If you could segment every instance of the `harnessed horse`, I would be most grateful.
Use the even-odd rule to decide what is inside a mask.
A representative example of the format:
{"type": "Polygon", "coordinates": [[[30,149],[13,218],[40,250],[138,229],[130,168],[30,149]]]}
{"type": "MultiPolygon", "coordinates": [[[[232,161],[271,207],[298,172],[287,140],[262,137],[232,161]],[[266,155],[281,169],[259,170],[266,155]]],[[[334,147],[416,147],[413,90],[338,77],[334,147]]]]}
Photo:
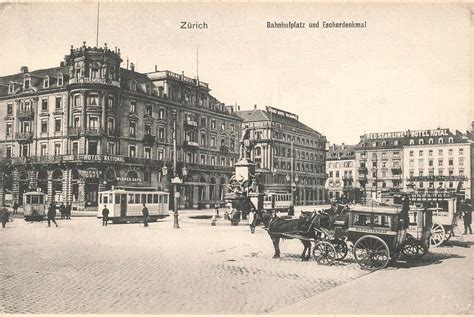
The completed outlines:
{"type": "Polygon", "coordinates": [[[335,214],[324,213],[331,210],[326,210],[321,213],[315,212],[302,212],[301,216],[297,219],[283,219],[275,216],[271,218],[262,211],[256,212],[251,225],[252,234],[256,226],[263,222],[268,229],[267,230],[273,243],[275,252],[273,258],[280,258],[280,250],[279,246],[280,238],[287,239],[291,239],[293,238],[300,239],[304,247],[301,257],[303,261],[309,260],[311,249],[311,241],[319,239],[318,233],[314,228],[321,229],[319,228],[330,229],[334,228],[335,221],[343,219],[346,224],[348,219],[347,214],[342,213],[338,214],[334,213],[335,214]]]}

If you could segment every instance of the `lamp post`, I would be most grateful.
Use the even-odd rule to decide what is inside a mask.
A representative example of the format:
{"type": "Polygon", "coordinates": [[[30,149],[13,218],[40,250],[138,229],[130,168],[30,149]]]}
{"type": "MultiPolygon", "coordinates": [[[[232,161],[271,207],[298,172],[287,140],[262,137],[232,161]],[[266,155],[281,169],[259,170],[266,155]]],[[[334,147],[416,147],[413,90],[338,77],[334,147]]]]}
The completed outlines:
{"type": "MultiPolygon", "coordinates": [[[[183,184],[183,179],[188,175],[188,170],[186,166],[181,167],[181,172],[182,178],[179,177],[179,172],[177,166],[177,157],[176,124],[176,118],[177,114],[176,111],[173,111],[173,171],[172,169],[173,176],[171,179],[171,183],[173,187],[173,196],[174,194],[173,200],[174,228],[177,229],[179,228],[179,224],[178,217],[179,217],[178,210],[178,203],[180,195],[179,190],[179,185],[183,184]]],[[[163,176],[168,175],[168,169],[165,163],[162,169],[163,176]]]]}

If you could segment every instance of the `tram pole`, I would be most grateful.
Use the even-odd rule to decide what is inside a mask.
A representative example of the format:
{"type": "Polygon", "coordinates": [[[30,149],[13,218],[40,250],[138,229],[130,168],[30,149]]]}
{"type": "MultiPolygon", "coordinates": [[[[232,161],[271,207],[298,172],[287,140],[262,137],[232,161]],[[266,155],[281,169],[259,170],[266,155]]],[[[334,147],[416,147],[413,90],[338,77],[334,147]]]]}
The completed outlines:
{"type": "Polygon", "coordinates": [[[173,112],[173,169],[174,177],[172,182],[173,184],[173,196],[174,202],[173,206],[174,218],[174,228],[177,229],[179,228],[179,222],[178,217],[179,219],[178,208],[178,197],[179,199],[178,185],[176,181],[179,177],[178,178],[177,163],[177,139],[176,135],[177,131],[176,127],[177,115],[177,113],[175,109],[173,112]]]}

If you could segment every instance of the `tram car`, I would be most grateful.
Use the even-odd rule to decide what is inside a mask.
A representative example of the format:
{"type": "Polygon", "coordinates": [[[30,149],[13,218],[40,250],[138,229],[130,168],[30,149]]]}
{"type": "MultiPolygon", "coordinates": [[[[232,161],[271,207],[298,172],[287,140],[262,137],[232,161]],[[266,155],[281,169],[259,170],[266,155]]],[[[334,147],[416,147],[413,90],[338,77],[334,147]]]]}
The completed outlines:
{"type": "Polygon", "coordinates": [[[115,223],[139,222],[143,221],[143,204],[145,204],[149,212],[149,221],[153,222],[165,217],[169,216],[169,196],[168,192],[140,189],[113,189],[111,190],[99,192],[99,208],[97,218],[102,218],[102,211],[106,206],[109,211],[108,219],[115,223]]]}
{"type": "Polygon", "coordinates": [[[23,194],[23,203],[24,217],[25,221],[41,221],[45,218],[48,206],[47,205],[47,195],[44,193],[38,191],[36,192],[27,192],[23,194]]]}
{"type": "Polygon", "coordinates": [[[287,212],[288,210],[293,208],[292,203],[292,193],[284,192],[265,192],[263,199],[263,209],[266,211],[274,210],[275,211],[282,211],[287,212]]]}

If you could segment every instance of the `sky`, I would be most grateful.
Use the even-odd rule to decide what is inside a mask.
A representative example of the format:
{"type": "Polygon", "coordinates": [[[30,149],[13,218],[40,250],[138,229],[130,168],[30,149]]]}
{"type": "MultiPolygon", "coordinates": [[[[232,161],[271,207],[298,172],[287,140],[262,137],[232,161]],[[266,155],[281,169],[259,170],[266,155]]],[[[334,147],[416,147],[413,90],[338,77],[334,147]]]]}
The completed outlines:
{"type": "MultiPolygon", "coordinates": [[[[100,5],[99,47],[106,43],[109,48],[120,47],[125,68],[127,58],[136,65],[138,72],[151,72],[156,67],[195,77],[198,70],[200,80],[209,83],[213,96],[228,105],[238,104],[242,110],[272,106],[297,114],[302,122],[325,135],[331,143],[355,144],[363,133],[432,129],[440,127],[466,131],[474,120],[472,98],[472,38],[471,13],[464,4],[408,4],[222,3],[121,3],[105,2],[100,5]],[[308,23],[319,21],[368,22],[364,29],[309,29],[308,23]],[[306,22],[306,29],[267,29],[267,22],[290,22],[306,22]],[[180,29],[182,22],[206,22],[208,29],[180,29]],[[199,51],[199,64],[197,68],[197,47],[199,51]]],[[[0,76],[18,73],[21,65],[26,65],[32,70],[58,66],[73,44],[76,48],[86,41],[89,46],[96,46],[97,2],[78,3],[28,3],[0,4],[0,76]]]]}

